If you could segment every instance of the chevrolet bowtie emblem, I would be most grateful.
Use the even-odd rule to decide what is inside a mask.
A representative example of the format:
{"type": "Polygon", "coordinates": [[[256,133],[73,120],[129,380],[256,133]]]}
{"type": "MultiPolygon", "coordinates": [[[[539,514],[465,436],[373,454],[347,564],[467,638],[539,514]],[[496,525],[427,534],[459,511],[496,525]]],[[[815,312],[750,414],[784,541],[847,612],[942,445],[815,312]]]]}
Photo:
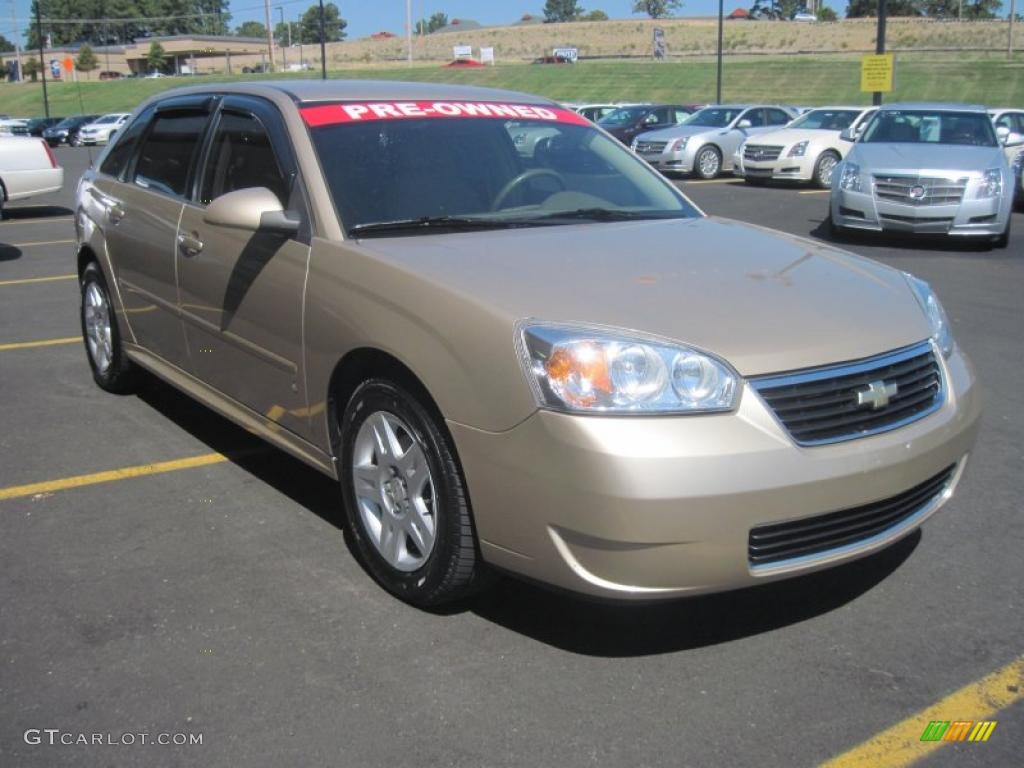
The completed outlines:
{"type": "Polygon", "coordinates": [[[888,405],[891,398],[897,394],[899,386],[895,383],[886,383],[882,381],[876,381],[868,384],[867,389],[857,391],[857,406],[869,406],[874,410],[880,409],[888,405]]]}

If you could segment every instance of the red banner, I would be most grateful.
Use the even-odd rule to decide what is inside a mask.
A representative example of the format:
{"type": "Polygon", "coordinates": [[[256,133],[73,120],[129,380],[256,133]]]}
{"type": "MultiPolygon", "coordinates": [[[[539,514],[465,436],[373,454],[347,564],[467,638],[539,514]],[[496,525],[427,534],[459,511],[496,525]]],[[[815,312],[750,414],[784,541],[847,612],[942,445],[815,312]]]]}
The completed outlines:
{"type": "Polygon", "coordinates": [[[422,101],[409,102],[357,102],[301,107],[300,112],[307,125],[312,128],[328,125],[400,119],[447,118],[475,118],[533,120],[580,125],[589,125],[589,121],[574,112],[561,108],[536,105],[487,102],[422,101]]]}

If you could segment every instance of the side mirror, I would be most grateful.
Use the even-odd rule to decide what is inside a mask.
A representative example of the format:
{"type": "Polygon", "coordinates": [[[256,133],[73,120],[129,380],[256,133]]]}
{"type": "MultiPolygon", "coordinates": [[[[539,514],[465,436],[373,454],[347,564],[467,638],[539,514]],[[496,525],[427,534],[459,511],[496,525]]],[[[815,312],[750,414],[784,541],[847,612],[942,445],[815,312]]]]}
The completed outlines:
{"type": "Polygon", "coordinates": [[[1006,145],[1011,132],[1009,128],[1005,126],[997,126],[996,129],[996,135],[998,140],[1001,144],[1006,145]]]}
{"type": "Polygon", "coordinates": [[[752,122],[748,119],[744,118],[737,123],[737,129],[747,129],[752,127],[752,122]]]}
{"type": "Polygon", "coordinates": [[[285,233],[293,233],[298,231],[300,221],[288,215],[275,194],[265,187],[253,187],[233,191],[220,196],[209,204],[204,214],[204,221],[211,224],[253,231],[269,231],[285,233]]]}
{"type": "Polygon", "coordinates": [[[839,136],[840,140],[853,143],[856,139],[856,133],[849,128],[848,128],[841,132],[839,136]]]}
{"type": "Polygon", "coordinates": [[[1024,144],[1024,135],[1014,132],[1009,132],[1004,141],[1004,146],[1009,147],[1015,147],[1024,144]]]}

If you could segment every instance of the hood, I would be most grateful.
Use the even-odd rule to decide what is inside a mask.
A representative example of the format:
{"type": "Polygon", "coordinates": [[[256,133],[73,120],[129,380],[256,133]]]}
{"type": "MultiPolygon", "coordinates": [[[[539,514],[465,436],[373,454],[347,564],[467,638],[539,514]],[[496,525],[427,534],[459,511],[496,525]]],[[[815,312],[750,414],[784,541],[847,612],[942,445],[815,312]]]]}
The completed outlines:
{"type": "Polygon", "coordinates": [[[790,146],[805,140],[814,143],[835,144],[839,142],[840,131],[833,131],[814,129],[785,129],[751,136],[746,140],[748,144],[765,145],[790,146]]]}
{"type": "Polygon", "coordinates": [[[874,262],[821,244],[726,219],[698,219],[589,224],[412,237],[364,239],[355,246],[369,255],[390,261],[434,286],[457,293],[464,300],[505,315],[510,323],[522,318],[585,322],[651,333],[697,346],[724,358],[743,375],[780,372],[867,357],[921,341],[930,335],[929,325],[901,273],[874,262]]]}
{"type": "Polygon", "coordinates": [[[705,126],[695,126],[679,125],[666,128],[642,133],[638,138],[645,140],[661,141],[704,134],[712,135],[728,133],[731,130],[727,128],[716,128],[705,126]]]}
{"type": "Polygon", "coordinates": [[[862,143],[858,142],[847,156],[848,160],[860,165],[865,172],[876,173],[887,171],[904,171],[919,175],[923,175],[930,171],[949,172],[981,172],[989,168],[1000,168],[1005,161],[1001,147],[986,147],[905,143],[862,143]]]}

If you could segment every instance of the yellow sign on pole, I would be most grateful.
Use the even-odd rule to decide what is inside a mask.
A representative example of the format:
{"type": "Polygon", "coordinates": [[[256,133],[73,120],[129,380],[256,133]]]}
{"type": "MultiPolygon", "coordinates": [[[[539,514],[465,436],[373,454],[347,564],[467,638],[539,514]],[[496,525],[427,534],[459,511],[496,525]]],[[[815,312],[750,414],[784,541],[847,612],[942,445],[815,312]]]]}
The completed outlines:
{"type": "Polygon", "coordinates": [[[866,55],[862,57],[861,76],[861,82],[860,91],[865,92],[891,92],[893,88],[894,72],[894,54],[888,54],[866,55]]]}

